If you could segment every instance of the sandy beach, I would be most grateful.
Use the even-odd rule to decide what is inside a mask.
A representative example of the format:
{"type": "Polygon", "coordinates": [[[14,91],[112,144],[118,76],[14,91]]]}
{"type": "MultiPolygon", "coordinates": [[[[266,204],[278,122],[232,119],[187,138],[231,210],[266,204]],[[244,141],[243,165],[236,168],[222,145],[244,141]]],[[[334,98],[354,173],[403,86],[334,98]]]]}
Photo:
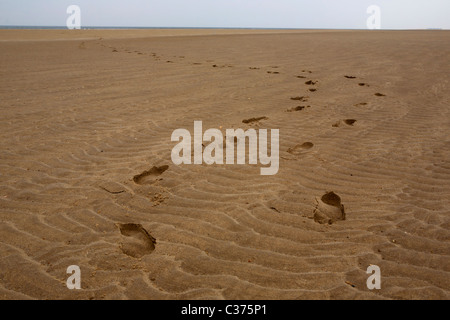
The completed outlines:
{"type": "Polygon", "coordinates": [[[450,31],[202,30],[0,30],[0,299],[450,299],[450,37],[450,31]],[[193,132],[194,121],[203,121],[203,129],[279,129],[279,171],[267,177],[260,174],[261,164],[175,165],[171,159],[173,131],[181,127],[193,132]],[[82,290],[69,290],[66,285],[68,266],[80,266],[82,290]],[[369,290],[367,269],[373,264],[381,269],[381,289],[369,290]]]}

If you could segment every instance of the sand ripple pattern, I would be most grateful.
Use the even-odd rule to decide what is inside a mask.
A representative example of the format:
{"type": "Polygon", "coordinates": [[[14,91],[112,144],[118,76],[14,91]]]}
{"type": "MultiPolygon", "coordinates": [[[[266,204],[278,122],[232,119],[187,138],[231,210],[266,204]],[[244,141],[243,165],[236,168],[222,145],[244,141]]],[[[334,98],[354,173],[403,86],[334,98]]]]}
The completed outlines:
{"type": "Polygon", "coordinates": [[[319,33],[84,40],[24,42],[0,41],[1,146],[0,161],[0,299],[229,299],[448,299],[450,290],[450,113],[449,76],[442,66],[449,65],[450,49],[449,33],[367,33],[319,33]],[[174,166],[170,159],[172,130],[179,128],[192,129],[194,120],[203,120],[204,128],[280,128],[280,173],[270,177],[259,176],[259,166],[174,166]],[[317,197],[332,191],[339,195],[345,207],[346,219],[329,225],[316,223],[313,218],[317,197]],[[76,264],[82,269],[82,290],[72,292],[65,287],[67,266],[76,264]],[[366,268],[372,264],[380,266],[382,273],[382,290],[371,291],[366,288],[366,268]],[[253,123],[242,123],[242,119],[265,118],[253,123]],[[307,102],[289,99],[298,96],[308,96],[307,102]]]}

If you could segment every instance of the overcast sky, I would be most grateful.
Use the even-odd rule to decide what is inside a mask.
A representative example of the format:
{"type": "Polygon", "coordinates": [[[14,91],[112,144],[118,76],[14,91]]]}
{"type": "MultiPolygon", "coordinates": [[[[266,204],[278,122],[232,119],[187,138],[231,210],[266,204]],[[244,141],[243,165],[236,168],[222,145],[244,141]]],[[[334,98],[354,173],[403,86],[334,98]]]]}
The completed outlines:
{"type": "Polygon", "coordinates": [[[437,28],[450,29],[450,0],[125,0],[0,0],[0,25],[35,26],[65,26],[68,15],[65,11],[69,5],[78,5],[81,9],[81,26],[152,27],[225,27],[254,28],[314,28],[365,29],[369,15],[366,11],[370,5],[378,5],[381,10],[381,29],[418,29],[437,28]]]}

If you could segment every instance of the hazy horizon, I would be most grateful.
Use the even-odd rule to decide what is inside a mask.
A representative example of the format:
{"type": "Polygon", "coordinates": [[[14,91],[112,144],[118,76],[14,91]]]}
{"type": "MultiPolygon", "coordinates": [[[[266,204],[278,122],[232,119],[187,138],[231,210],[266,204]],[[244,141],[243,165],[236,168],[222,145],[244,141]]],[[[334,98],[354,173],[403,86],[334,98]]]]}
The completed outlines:
{"type": "Polygon", "coordinates": [[[366,22],[370,15],[367,11],[368,6],[375,5],[381,9],[381,29],[450,29],[450,1],[442,0],[395,0],[352,0],[332,1],[318,0],[313,2],[302,0],[281,0],[277,1],[261,0],[240,1],[236,0],[194,0],[189,2],[181,0],[131,0],[127,1],[111,0],[90,1],[86,0],[71,1],[61,0],[2,0],[0,4],[0,27],[65,27],[68,16],[66,10],[69,5],[78,5],[81,9],[81,27],[102,28],[209,28],[318,29],[367,29],[366,22]]]}

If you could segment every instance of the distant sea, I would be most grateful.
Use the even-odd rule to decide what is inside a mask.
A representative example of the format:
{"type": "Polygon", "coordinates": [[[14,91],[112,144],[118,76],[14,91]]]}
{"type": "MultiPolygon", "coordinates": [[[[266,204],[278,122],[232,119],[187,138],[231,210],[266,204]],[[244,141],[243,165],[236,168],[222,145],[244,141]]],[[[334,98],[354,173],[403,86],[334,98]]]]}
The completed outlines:
{"type": "MultiPolygon", "coordinates": [[[[261,30],[278,29],[282,30],[296,29],[298,28],[242,28],[232,27],[234,28],[226,27],[116,27],[100,26],[102,27],[96,26],[84,26],[80,29],[84,30],[95,29],[110,29],[108,30],[115,29],[238,29],[261,30]]],[[[45,29],[64,30],[69,29],[65,26],[4,26],[0,25],[0,29],[45,29]]]]}
{"type": "MultiPolygon", "coordinates": [[[[121,29],[222,29],[245,30],[296,30],[329,30],[331,29],[317,28],[252,28],[248,27],[244,28],[234,27],[127,27],[119,26],[121,27],[101,26],[84,26],[80,29],[84,30],[88,30],[95,29],[100,30],[104,29],[108,30],[121,29]]],[[[0,25],[0,29],[41,29],[66,30],[69,29],[65,26],[4,26],[0,25]]],[[[425,29],[381,29],[384,30],[409,30],[413,31],[422,30],[447,30],[449,29],[435,28],[427,28],[425,29]]],[[[368,30],[366,29],[335,29],[338,30],[368,30]]]]}

